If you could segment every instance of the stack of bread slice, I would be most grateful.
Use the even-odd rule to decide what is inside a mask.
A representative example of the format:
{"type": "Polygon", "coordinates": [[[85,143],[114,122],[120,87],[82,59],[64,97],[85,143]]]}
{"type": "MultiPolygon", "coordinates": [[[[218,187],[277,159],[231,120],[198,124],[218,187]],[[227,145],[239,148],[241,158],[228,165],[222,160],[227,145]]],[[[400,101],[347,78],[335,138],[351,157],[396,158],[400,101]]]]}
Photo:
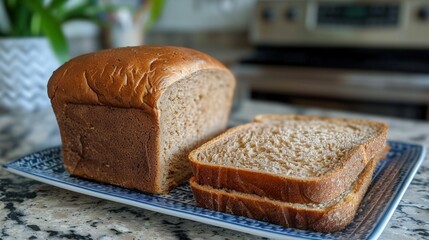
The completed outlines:
{"type": "Polygon", "coordinates": [[[378,161],[384,158],[388,150],[387,139],[387,124],[373,121],[291,115],[261,115],[256,117],[254,122],[236,127],[213,139],[190,153],[189,157],[194,175],[190,182],[197,204],[202,207],[243,216],[269,222],[283,226],[325,232],[340,231],[353,220],[359,205],[369,186],[378,161]]]}

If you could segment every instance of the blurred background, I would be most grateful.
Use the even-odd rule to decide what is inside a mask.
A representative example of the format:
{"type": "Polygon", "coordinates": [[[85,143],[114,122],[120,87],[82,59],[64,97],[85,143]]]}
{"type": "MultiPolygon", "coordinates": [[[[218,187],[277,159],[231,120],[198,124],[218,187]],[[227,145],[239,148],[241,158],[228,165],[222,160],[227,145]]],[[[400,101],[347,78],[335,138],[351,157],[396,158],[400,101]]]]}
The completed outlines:
{"type": "MultiPolygon", "coordinates": [[[[142,1],[136,0],[86,1],[0,0],[0,100],[22,95],[36,103],[35,96],[35,82],[18,84],[18,73],[24,76],[24,81],[39,75],[42,89],[52,72],[57,66],[71,57],[105,48],[138,45],[170,45],[190,47],[210,54],[232,69],[238,80],[235,108],[239,108],[241,102],[250,99],[279,102],[298,105],[424,120],[429,120],[429,0],[184,0],[142,1]],[[38,51],[47,46],[54,50],[51,54],[38,51]],[[34,37],[45,43],[34,43],[34,37]],[[20,58],[25,58],[19,63],[11,63],[20,58]],[[18,93],[11,94],[13,88],[17,88],[18,93]],[[29,56],[34,56],[35,60],[28,60],[29,56]],[[30,68],[36,62],[38,66],[30,68]],[[16,43],[22,44],[15,48],[16,43]]],[[[9,101],[3,109],[15,109],[20,102],[15,99],[9,101]]],[[[31,107],[26,103],[21,105],[31,111],[46,103],[31,107]]]]}

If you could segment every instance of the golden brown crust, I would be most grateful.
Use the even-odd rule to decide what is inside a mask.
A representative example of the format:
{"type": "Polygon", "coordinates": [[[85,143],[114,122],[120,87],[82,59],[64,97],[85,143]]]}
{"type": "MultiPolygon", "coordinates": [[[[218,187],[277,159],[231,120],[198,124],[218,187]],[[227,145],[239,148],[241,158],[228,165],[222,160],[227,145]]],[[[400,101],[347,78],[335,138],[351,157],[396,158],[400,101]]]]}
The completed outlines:
{"type": "Polygon", "coordinates": [[[221,72],[225,78],[229,77],[234,80],[233,76],[221,63],[205,54],[189,49],[177,47],[140,46],[106,50],[77,57],[69,61],[54,72],[48,83],[48,92],[61,131],[63,158],[65,167],[70,174],[108,183],[152,193],[165,193],[177,184],[187,181],[190,176],[184,176],[166,187],[162,180],[163,163],[160,150],[161,133],[160,128],[160,116],[158,106],[160,98],[167,88],[178,81],[203,71],[221,72]]]}
{"type": "Polygon", "coordinates": [[[175,47],[145,46],[139,46],[105,50],[79,56],[67,62],[54,72],[48,83],[48,94],[52,102],[61,103],[72,103],[96,105],[104,105],[127,108],[137,108],[150,110],[157,109],[157,102],[162,92],[173,83],[195,72],[206,69],[219,69],[229,72],[221,63],[207,55],[197,51],[185,48],[175,47]]]}
{"type": "Polygon", "coordinates": [[[374,160],[369,163],[365,169],[360,175],[351,193],[338,202],[328,207],[322,208],[315,208],[310,206],[298,205],[266,198],[251,194],[245,194],[233,191],[222,189],[217,189],[204,185],[200,185],[194,177],[189,181],[198,206],[216,211],[226,212],[255,219],[269,222],[287,227],[306,229],[323,232],[333,232],[341,230],[345,227],[353,220],[359,205],[367,190],[371,181],[373,172],[378,161],[374,160]]]}
{"type": "MultiPolygon", "coordinates": [[[[379,130],[378,134],[364,144],[348,152],[344,157],[343,164],[337,168],[320,177],[305,178],[305,179],[272,174],[251,170],[198,162],[196,156],[200,150],[208,148],[212,144],[239,131],[245,131],[255,123],[246,124],[236,127],[213,139],[190,153],[189,157],[194,175],[198,183],[202,185],[208,185],[218,188],[226,188],[283,201],[297,203],[319,203],[328,201],[337,197],[349,187],[354,182],[370,160],[378,155],[383,153],[386,146],[387,132],[387,125],[372,121],[343,119],[320,117],[315,117],[292,115],[278,115],[284,119],[298,119],[302,120],[319,119],[331,121],[346,121],[372,125],[376,124],[379,130]]],[[[256,116],[256,122],[262,122],[262,116],[256,116]]]]}
{"type": "Polygon", "coordinates": [[[159,142],[159,134],[153,116],[140,109],[129,109],[112,107],[75,104],[64,104],[63,114],[57,115],[62,141],[62,152],[65,169],[72,175],[78,176],[124,187],[152,193],[164,193],[160,185],[159,142]]]}

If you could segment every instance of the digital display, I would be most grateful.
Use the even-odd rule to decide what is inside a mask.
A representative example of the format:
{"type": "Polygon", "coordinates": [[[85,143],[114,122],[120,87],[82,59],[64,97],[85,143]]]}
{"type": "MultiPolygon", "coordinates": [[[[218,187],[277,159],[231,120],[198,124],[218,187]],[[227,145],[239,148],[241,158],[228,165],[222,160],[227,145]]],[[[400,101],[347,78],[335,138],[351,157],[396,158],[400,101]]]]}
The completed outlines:
{"type": "Polygon", "coordinates": [[[339,26],[351,26],[374,27],[397,26],[399,22],[399,4],[344,4],[328,3],[318,4],[317,13],[317,25],[339,26]]]}

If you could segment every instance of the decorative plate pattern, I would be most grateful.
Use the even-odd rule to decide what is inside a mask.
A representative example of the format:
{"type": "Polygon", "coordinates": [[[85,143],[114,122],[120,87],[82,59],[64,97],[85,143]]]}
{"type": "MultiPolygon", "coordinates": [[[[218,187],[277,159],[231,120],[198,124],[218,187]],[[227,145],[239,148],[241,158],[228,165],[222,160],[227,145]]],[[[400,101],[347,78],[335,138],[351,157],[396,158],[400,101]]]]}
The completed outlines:
{"type": "Polygon", "coordinates": [[[4,165],[8,171],[49,184],[62,188],[81,193],[146,209],[226,228],[249,233],[265,237],[284,238],[329,239],[375,239],[380,235],[394,211],[422,161],[426,153],[426,149],[420,145],[400,142],[390,141],[391,149],[386,159],[379,164],[375,173],[373,180],[353,222],[343,230],[339,232],[327,234],[309,231],[287,228],[260,221],[209,210],[197,207],[189,185],[184,185],[176,188],[168,195],[152,195],[119,187],[70,176],[64,169],[61,157],[61,148],[57,147],[48,149],[28,155],[4,165]]]}

